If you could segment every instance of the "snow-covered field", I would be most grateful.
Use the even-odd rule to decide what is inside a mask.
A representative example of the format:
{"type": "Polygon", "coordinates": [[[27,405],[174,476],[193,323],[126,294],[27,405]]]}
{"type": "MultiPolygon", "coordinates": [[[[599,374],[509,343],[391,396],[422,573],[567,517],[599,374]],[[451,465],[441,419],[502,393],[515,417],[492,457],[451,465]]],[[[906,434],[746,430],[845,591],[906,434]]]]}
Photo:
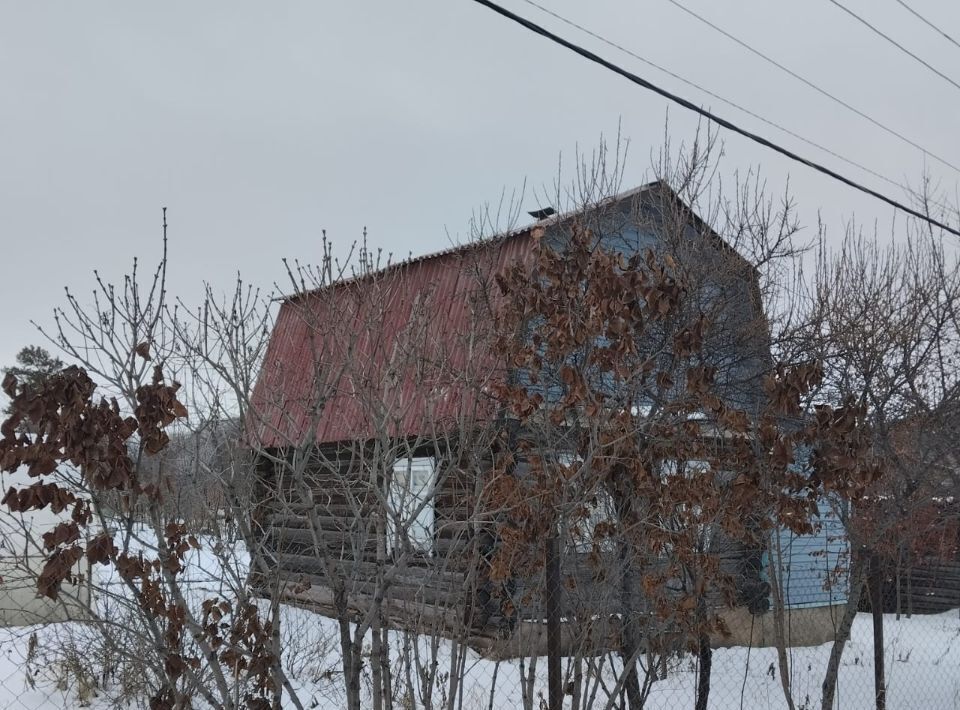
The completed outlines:
{"type": "MultiPolygon", "coordinates": [[[[97,658],[113,658],[97,633],[78,621],[0,630],[0,708],[47,710],[85,706],[97,709],[117,706],[120,686],[135,687],[136,679],[124,678],[118,666],[99,670],[97,658]],[[90,668],[98,668],[97,677],[91,677],[90,668]]],[[[939,615],[896,619],[892,615],[885,618],[888,709],[913,708],[960,708],[960,614],[955,611],[939,615]]],[[[307,708],[343,708],[336,629],[333,621],[299,609],[283,608],[284,657],[286,668],[307,708]]],[[[714,651],[710,707],[720,710],[786,707],[774,649],[733,648],[714,651]]],[[[521,707],[521,669],[518,661],[495,663],[470,654],[463,671],[463,710],[521,707]]],[[[838,693],[838,707],[856,710],[873,708],[872,624],[869,615],[859,615],[843,658],[838,693]]],[[[818,698],[830,646],[793,649],[789,655],[793,693],[797,709],[819,708],[818,698]]],[[[697,673],[694,659],[673,659],[667,677],[654,683],[646,708],[692,708],[697,673]]],[[[190,564],[191,586],[199,599],[222,591],[228,574],[242,574],[246,559],[241,548],[220,559],[208,552],[194,553],[190,564]]],[[[539,659],[535,695],[546,690],[546,662],[539,659]]],[[[444,642],[437,657],[442,673],[449,666],[449,648],[444,642]]],[[[103,613],[110,612],[109,593],[96,599],[103,613]]],[[[118,579],[101,578],[103,588],[119,590],[118,579]]],[[[404,638],[396,633],[390,642],[399,650],[404,638]]],[[[419,643],[425,651],[429,640],[422,638],[419,643]]]]}

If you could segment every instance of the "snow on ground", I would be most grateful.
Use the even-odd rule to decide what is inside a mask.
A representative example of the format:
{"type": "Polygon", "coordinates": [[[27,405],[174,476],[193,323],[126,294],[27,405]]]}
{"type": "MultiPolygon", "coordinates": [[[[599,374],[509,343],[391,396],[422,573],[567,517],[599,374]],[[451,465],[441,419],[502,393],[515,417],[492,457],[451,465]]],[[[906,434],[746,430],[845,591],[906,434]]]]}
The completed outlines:
{"type": "MultiPolygon", "coordinates": [[[[885,616],[887,706],[891,710],[960,708],[960,615],[954,611],[938,615],[896,619],[894,615],[885,616]]],[[[722,710],[768,708],[786,708],[774,648],[733,648],[714,650],[710,707],[722,710]]],[[[841,667],[837,707],[850,710],[873,709],[873,642],[872,621],[869,614],[860,614],[855,621],[851,639],[846,648],[841,667]]],[[[828,645],[792,649],[789,654],[793,695],[797,710],[819,708],[820,689],[830,649],[828,645]]],[[[645,708],[658,709],[693,708],[696,683],[696,667],[693,658],[672,663],[668,677],[654,684],[645,708]]],[[[519,673],[514,662],[505,670],[501,664],[494,707],[519,707],[519,673]]],[[[490,662],[481,662],[468,677],[464,687],[489,690],[490,662]]],[[[537,684],[546,691],[545,666],[537,684]]]]}
{"type": "MultiPolygon", "coordinates": [[[[112,657],[97,633],[80,622],[67,622],[28,627],[0,629],[0,709],[49,710],[87,706],[98,710],[113,706],[121,681],[114,672],[108,680],[89,678],[80,668],[97,667],[97,657],[112,657]]],[[[960,614],[954,610],[945,614],[896,619],[892,614],[885,617],[888,705],[890,709],[960,708],[960,614]]],[[[298,608],[283,608],[284,657],[286,668],[307,708],[342,708],[336,623],[298,608]]],[[[774,649],[733,648],[714,651],[710,708],[721,710],[764,708],[786,708],[774,649]]],[[[470,653],[465,668],[463,710],[521,707],[521,674],[518,660],[496,664],[470,653]]],[[[872,624],[869,615],[860,614],[842,660],[837,707],[852,710],[873,708],[872,624]]],[[[189,577],[193,602],[228,591],[230,578],[240,580],[248,562],[241,544],[215,555],[207,549],[191,553],[189,577]]],[[[790,681],[798,710],[816,708],[830,646],[792,649],[789,653],[790,681]]],[[[692,708],[697,674],[693,658],[671,660],[667,677],[654,683],[646,707],[652,709],[692,708]]],[[[120,580],[99,570],[101,584],[108,592],[96,599],[102,613],[118,613],[109,592],[125,593],[120,580]]],[[[539,658],[535,695],[546,691],[546,661],[539,658]]],[[[442,673],[449,669],[450,647],[443,641],[437,658],[442,673]]],[[[391,643],[398,650],[403,642],[402,634],[392,634],[391,643]]],[[[422,636],[417,642],[425,654],[430,640],[422,636]]],[[[150,534],[135,544],[149,546],[150,534]]]]}

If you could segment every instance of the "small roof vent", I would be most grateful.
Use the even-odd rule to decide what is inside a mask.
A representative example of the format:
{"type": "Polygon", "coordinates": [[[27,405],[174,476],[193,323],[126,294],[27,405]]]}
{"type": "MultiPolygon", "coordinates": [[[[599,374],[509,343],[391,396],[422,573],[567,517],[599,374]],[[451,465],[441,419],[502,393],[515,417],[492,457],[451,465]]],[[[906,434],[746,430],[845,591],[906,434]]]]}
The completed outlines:
{"type": "Polygon", "coordinates": [[[527,212],[530,216],[539,221],[543,220],[556,214],[556,210],[549,206],[542,209],[527,212]]]}

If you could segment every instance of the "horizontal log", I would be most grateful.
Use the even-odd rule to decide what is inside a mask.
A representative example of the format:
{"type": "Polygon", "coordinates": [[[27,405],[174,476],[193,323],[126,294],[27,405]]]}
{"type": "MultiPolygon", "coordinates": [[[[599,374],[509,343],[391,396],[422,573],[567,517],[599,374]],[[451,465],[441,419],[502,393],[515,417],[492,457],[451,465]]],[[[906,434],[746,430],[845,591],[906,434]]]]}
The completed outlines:
{"type": "MultiPolygon", "coordinates": [[[[313,516],[288,514],[273,514],[264,519],[262,525],[265,529],[285,531],[297,537],[302,532],[308,533],[316,527],[317,532],[349,532],[355,534],[365,533],[373,536],[374,522],[369,519],[336,517],[327,515],[317,515],[313,516]]],[[[440,520],[435,522],[436,537],[450,540],[470,540],[470,524],[465,522],[446,520],[440,520]]]]}
{"type": "Polygon", "coordinates": [[[453,555],[471,556],[474,552],[473,542],[469,539],[441,537],[434,540],[434,552],[436,557],[441,558],[448,558],[453,555]]]}
{"type": "MultiPolygon", "coordinates": [[[[409,578],[414,582],[426,579],[436,579],[451,585],[463,585],[467,576],[463,572],[448,569],[440,562],[428,559],[415,561],[404,561],[396,564],[388,562],[384,564],[383,569],[388,570],[398,569],[393,574],[398,578],[409,578]]],[[[380,569],[376,561],[350,561],[340,563],[352,572],[369,579],[375,579],[380,569]]],[[[296,566],[311,567],[316,566],[319,562],[318,557],[301,555],[279,554],[278,560],[284,569],[292,569],[296,566]]]]}
{"type": "Polygon", "coordinates": [[[310,540],[295,541],[289,538],[277,537],[268,535],[261,541],[265,548],[277,552],[300,555],[319,559],[321,555],[326,555],[334,559],[343,560],[352,560],[357,557],[375,559],[377,547],[375,540],[369,538],[362,546],[358,539],[332,533],[324,535],[323,546],[319,548],[310,540]]]}
{"type": "MultiPolygon", "coordinates": [[[[316,536],[322,546],[318,548],[312,529],[283,526],[267,526],[258,539],[258,544],[264,544],[270,549],[279,549],[285,552],[298,552],[303,555],[316,557],[324,551],[338,559],[351,559],[359,551],[365,559],[375,560],[377,538],[373,531],[351,531],[325,530],[317,531],[316,536]]],[[[433,554],[429,557],[412,554],[404,564],[429,568],[447,567],[458,570],[468,570],[475,567],[475,549],[471,540],[452,537],[439,537],[434,541],[433,554]]]]}
{"type": "MultiPolygon", "coordinates": [[[[343,585],[348,597],[363,597],[370,598],[381,597],[393,604],[402,603],[406,605],[408,613],[422,612],[426,608],[448,608],[463,613],[468,595],[468,591],[460,588],[454,588],[418,583],[414,584],[407,580],[393,580],[386,586],[370,580],[360,579],[345,579],[343,585]]],[[[318,574],[302,573],[297,577],[297,585],[302,588],[305,581],[310,583],[311,588],[320,588],[333,589],[334,585],[329,582],[328,578],[318,574]]]]}
{"type": "MultiPolygon", "coordinates": [[[[284,496],[273,499],[268,495],[263,497],[264,501],[280,509],[288,509],[298,511],[314,508],[321,508],[333,511],[338,515],[342,514],[351,515],[356,507],[366,505],[366,509],[373,509],[376,505],[376,495],[364,495],[359,491],[345,492],[334,489],[314,490],[310,502],[304,501],[304,497],[297,492],[285,492],[284,496]]],[[[474,507],[467,505],[462,495],[436,496],[430,500],[438,516],[443,516],[458,520],[467,520],[476,517],[474,507]]]]}
{"type": "MultiPolygon", "coordinates": [[[[389,627],[404,629],[423,634],[436,634],[448,638],[461,638],[465,630],[461,610],[443,606],[414,604],[386,599],[381,604],[381,614],[389,627]]],[[[341,610],[335,604],[332,591],[326,586],[317,586],[307,590],[298,589],[296,584],[288,583],[280,595],[283,601],[335,618],[339,618],[341,610]]],[[[364,616],[372,603],[371,597],[357,594],[348,599],[347,616],[355,620],[364,616]]]]}
{"type": "MultiPolygon", "coordinates": [[[[371,527],[373,523],[370,517],[372,509],[368,507],[356,509],[344,507],[332,509],[326,506],[303,506],[297,505],[284,508],[264,509],[261,516],[262,523],[280,527],[307,528],[312,518],[322,529],[337,529],[341,530],[371,527]]],[[[438,535],[471,535],[475,524],[467,519],[460,519],[442,511],[437,511],[435,525],[438,535]]]]}
{"type": "Polygon", "coordinates": [[[346,521],[341,518],[334,518],[327,516],[318,516],[312,521],[306,517],[275,516],[267,520],[264,525],[264,530],[280,535],[286,535],[292,539],[303,540],[312,540],[314,533],[319,536],[333,534],[343,535],[364,536],[374,539],[377,535],[372,521],[362,522],[358,520],[346,521]]]}
{"type": "Polygon", "coordinates": [[[366,519],[374,508],[370,505],[364,505],[358,502],[355,506],[351,505],[330,506],[318,504],[310,505],[297,503],[281,507],[277,507],[272,510],[270,517],[287,525],[306,525],[308,514],[312,513],[320,519],[330,521],[332,525],[355,524],[358,520],[362,521],[366,519]]]}
{"type": "MultiPolygon", "coordinates": [[[[307,528],[312,518],[322,529],[336,529],[343,530],[369,527],[373,524],[369,517],[371,510],[362,508],[358,511],[348,508],[332,510],[324,506],[316,506],[312,508],[304,506],[296,506],[267,512],[263,522],[280,527],[307,528]]],[[[459,519],[438,511],[436,515],[435,527],[438,535],[471,535],[476,523],[466,519],[459,519]]]]}

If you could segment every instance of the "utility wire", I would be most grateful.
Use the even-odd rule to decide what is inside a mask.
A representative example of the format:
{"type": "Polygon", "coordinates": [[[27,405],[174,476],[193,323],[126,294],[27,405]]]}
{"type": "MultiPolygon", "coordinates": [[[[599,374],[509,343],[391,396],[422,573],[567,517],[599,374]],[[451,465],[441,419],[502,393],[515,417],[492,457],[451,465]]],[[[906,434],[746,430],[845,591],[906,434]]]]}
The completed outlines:
{"type": "Polygon", "coordinates": [[[477,3],[545,38],[627,79],[633,83],[649,90],[687,109],[696,113],[721,126],[754,142],[875,198],[893,207],[956,236],[960,237],[960,230],[922,213],[894,199],[861,184],[820,164],[807,159],[759,135],[753,133],[715,114],[636,75],[584,48],[565,39],[489,0],[473,0],[477,3]]]}
{"type": "Polygon", "coordinates": [[[831,3],[867,27],[875,33],[927,68],[958,89],[960,89],[960,84],[947,75],[937,69],[888,35],[883,32],[862,17],[845,6],[837,0],[827,0],[831,3]]]}
{"type": "Polygon", "coordinates": [[[826,153],[885,182],[906,192],[911,192],[910,188],[866,166],[814,141],[807,138],[780,124],[764,117],[739,104],[720,95],[640,55],[625,47],[610,40],[532,0],[522,0],[527,3],[561,22],[582,32],[613,48],[626,54],[709,96],[730,106],[808,145],[826,153]]]}
{"type": "Polygon", "coordinates": [[[880,122],[842,99],[831,93],[735,36],[682,4],[676,0],[666,0],[676,7],[734,42],[755,55],[834,102],[873,124],[880,129],[928,155],[956,172],[960,173],[960,167],[945,159],[892,128],[880,122]]]}
{"type": "Polygon", "coordinates": [[[960,43],[935,24],[915,10],[903,0],[895,0],[908,11],[932,29],[941,35],[960,49],[960,43]]]}

